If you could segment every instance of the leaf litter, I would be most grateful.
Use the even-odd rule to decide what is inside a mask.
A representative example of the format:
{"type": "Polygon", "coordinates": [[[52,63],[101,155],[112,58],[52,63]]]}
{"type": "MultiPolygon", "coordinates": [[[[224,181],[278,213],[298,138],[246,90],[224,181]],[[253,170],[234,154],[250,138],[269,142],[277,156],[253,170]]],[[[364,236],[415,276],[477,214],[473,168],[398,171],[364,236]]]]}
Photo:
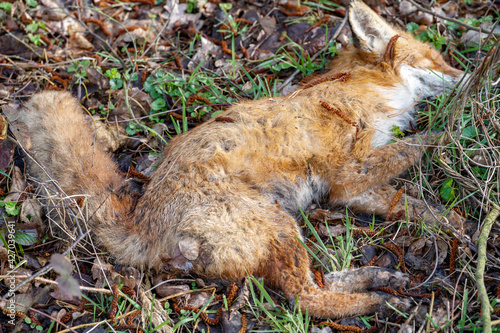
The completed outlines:
{"type": "MultiPolygon", "coordinates": [[[[346,1],[211,1],[112,1],[11,0],[0,3],[0,101],[3,115],[0,119],[0,177],[2,226],[1,291],[7,296],[13,264],[16,285],[48,266],[53,271],[36,277],[15,292],[16,329],[23,331],[65,331],[95,326],[103,321],[119,330],[184,330],[224,332],[279,330],[275,320],[299,320],[305,331],[329,332],[333,329],[319,324],[324,320],[312,317],[308,325],[280,295],[259,286],[258,281],[239,282],[241,300],[235,310],[223,311],[215,325],[211,325],[232,290],[219,281],[207,281],[188,274],[190,262],[199,256],[197,240],[187,239],[180,243],[177,257],[170,259],[171,271],[155,274],[117,265],[95,245],[81,217],[87,213],[81,198],[61,198],[61,204],[47,201],[43,191],[33,191],[34,179],[25,180],[21,153],[15,153],[16,147],[29,152],[31,140],[25,124],[16,120],[17,106],[39,89],[68,89],[78,96],[97,132],[96,139],[103,142],[126,173],[134,163],[134,172],[150,175],[170,138],[209,120],[240,99],[254,99],[289,92],[313,80],[351,37],[350,27],[344,24],[346,1]],[[59,207],[56,212],[77,221],[65,239],[43,227],[52,214],[44,214],[41,208],[59,207]],[[9,230],[15,230],[15,249],[11,249],[6,241],[9,230]],[[199,314],[203,307],[208,319],[199,314]]],[[[489,75],[488,90],[477,88],[465,97],[483,108],[468,105],[453,119],[455,127],[463,129],[456,145],[471,152],[471,165],[457,159],[447,151],[439,155],[445,165],[432,165],[424,184],[410,174],[396,181],[394,185],[418,197],[425,188],[426,198],[452,206],[471,221],[464,235],[440,227],[430,228],[406,219],[404,212],[394,212],[388,222],[339,210],[329,211],[317,203],[306,210],[314,232],[306,223],[302,226],[307,245],[318,255],[311,261],[318,277],[349,262],[354,266],[371,265],[408,270],[413,281],[408,291],[393,291],[401,295],[411,294],[418,304],[409,319],[343,318],[335,324],[364,329],[385,327],[389,331],[424,330],[429,331],[472,330],[481,323],[474,274],[479,229],[499,190],[489,186],[498,180],[496,167],[499,127],[498,98],[482,99],[495,92],[495,61],[483,72],[489,75]],[[481,195],[478,186],[490,188],[491,195],[481,195]],[[472,149],[473,139],[481,144],[472,149]],[[322,253],[319,243],[327,245],[322,253]]],[[[494,47],[497,35],[498,4],[477,1],[397,2],[370,2],[383,17],[443,51],[447,61],[460,69],[469,61],[478,67],[494,47]]],[[[488,242],[488,259],[485,280],[492,303],[494,323],[499,321],[499,243],[497,222],[488,242]]],[[[5,313],[0,318],[0,331],[14,330],[5,313]]]]}

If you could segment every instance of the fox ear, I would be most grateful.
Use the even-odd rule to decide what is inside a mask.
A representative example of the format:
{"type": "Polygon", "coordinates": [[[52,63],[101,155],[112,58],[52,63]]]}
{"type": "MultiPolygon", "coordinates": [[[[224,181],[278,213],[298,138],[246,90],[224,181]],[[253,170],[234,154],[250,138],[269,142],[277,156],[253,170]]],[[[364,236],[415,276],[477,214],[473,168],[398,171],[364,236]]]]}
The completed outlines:
{"type": "Polygon", "coordinates": [[[355,0],[350,3],[349,19],[357,46],[369,52],[377,52],[381,55],[384,54],[388,42],[397,32],[383,19],[360,0],[355,0]]]}

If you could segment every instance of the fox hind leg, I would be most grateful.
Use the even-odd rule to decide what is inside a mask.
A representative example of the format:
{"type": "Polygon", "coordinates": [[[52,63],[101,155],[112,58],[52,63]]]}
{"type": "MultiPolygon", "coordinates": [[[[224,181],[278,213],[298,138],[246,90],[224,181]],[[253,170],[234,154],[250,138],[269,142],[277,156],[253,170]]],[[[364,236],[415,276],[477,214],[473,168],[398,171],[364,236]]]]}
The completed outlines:
{"type": "Polygon", "coordinates": [[[409,282],[409,275],[395,270],[376,267],[365,267],[357,269],[333,272],[325,275],[324,279],[326,288],[329,290],[336,292],[362,292],[373,288],[385,286],[395,289],[399,287],[406,287],[409,282]]]}
{"type": "Polygon", "coordinates": [[[387,314],[392,313],[391,306],[403,311],[408,309],[410,305],[409,300],[392,296],[388,294],[377,292],[356,292],[355,287],[349,287],[341,288],[340,285],[355,284],[362,280],[364,289],[376,286],[392,281],[393,286],[397,284],[395,280],[401,275],[403,281],[408,280],[401,274],[393,271],[373,268],[360,270],[334,273],[334,278],[327,277],[329,286],[321,290],[313,281],[312,274],[309,268],[309,259],[307,251],[298,240],[298,234],[294,237],[283,237],[275,242],[271,249],[269,259],[263,265],[261,269],[262,274],[267,281],[284,291],[285,295],[292,304],[297,298],[303,311],[308,310],[309,314],[316,317],[340,318],[345,316],[371,314],[378,311],[387,314]],[[362,272],[370,272],[370,277],[363,276],[362,272]]]}

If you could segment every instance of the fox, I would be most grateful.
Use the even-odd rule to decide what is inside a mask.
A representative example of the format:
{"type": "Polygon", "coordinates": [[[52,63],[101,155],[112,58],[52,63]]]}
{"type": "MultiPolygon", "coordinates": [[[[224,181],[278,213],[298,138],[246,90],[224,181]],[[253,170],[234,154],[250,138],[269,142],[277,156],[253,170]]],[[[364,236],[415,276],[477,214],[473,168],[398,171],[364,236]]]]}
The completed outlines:
{"type": "Polygon", "coordinates": [[[388,183],[420,160],[423,154],[437,140],[439,133],[426,132],[395,139],[392,134],[393,125],[403,131],[410,130],[418,101],[452,90],[468,74],[447,64],[438,51],[388,23],[360,0],[353,0],[347,13],[355,42],[333,58],[328,70],[312,84],[304,85],[289,95],[238,102],[220,115],[228,122],[214,118],[169,141],[162,160],[137,197],[137,184],[125,176],[95,135],[78,102],[69,92],[47,91],[35,94],[21,107],[19,118],[29,129],[32,147],[29,151],[28,173],[39,182],[49,184],[65,195],[86,195],[85,206],[93,213],[88,222],[99,242],[118,263],[145,269],[181,269],[185,272],[213,280],[238,281],[249,275],[262,278],[269,287],[282,291],[290,303],[299,302],[302,309],[314,317],[337,318],[348,316],[392,312],[391,307],[405,311],[410,307],[410,300],[371,290],[377,286],[404,287],[409,283],[408,275],[395,270],[370,267],[326,273],[323,289],[315,283],[299,223],[299,210],[316,201],[328,202],[329,207],[349,207],[352,211],[385,216],[391,211],[406,210],[409,217],[434,223],[436,217],[444,223],[460,224],[462,217],[437,205],[428,206],[421,200],[411,197],[390,207],[396,192],[388,183]]]}

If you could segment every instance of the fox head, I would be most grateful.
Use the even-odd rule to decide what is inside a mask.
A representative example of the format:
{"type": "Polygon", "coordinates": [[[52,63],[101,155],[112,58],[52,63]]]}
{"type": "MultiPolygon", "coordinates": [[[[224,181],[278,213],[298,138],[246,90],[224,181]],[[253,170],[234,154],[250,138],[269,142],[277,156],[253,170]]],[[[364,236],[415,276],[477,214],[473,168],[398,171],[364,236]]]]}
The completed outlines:
{"type": "MultiPolygon", "coordinates": [[[[349,19],[352,29],[356,48],[350,51],[358,53],[356,55],[350,54],[347,58],[356,58],[360,61],[354,65],[351,60],[350,66],[365,65],[370,62],[375,66],[382,62],[381,66],[385,66],[384,75],[394,74],[396,78],[405,88],[405,95],[412,101],[437,95],[450,90],[463,78],[464,72],[452,67],[445,62],[440,53],[429,45],[415,39],[409,34],[390,25],[360,0],[351,1],[349,12],[349,19]],[[395,42],[390,41],[396,35],[400,36],[394,38],[395,42]],[[393,50],[388,50],[391,46],[393,50]]],[[[344,61],[340,60],[342,69],[337,71],[349,71],[344,61]]]]}
{"type": "Polygon", "coordinates": [[[387,143],[391,140],[392,128],[396,126],[403,131],[410,129],[410,124],[414,119],[417,102],[449,91],[458,84],[466,74],[462,71],[454,68],[446,63],[440,53],[428,44],[418,41],[409,34],[389,24],[360,0],[352,0],[349,11],[349,19],[353,34],[354,46],[349,47],[334,58],[330,65],[330,70],[328,74],[346,72],[353,76],[349,81],[352,88],[366,96],[372,96],[373,102],[371,113],[371,120],[363,119],[365,122],[370,121],[377,134],[372,138],[372,147],[378,147],[387,143]]]}

